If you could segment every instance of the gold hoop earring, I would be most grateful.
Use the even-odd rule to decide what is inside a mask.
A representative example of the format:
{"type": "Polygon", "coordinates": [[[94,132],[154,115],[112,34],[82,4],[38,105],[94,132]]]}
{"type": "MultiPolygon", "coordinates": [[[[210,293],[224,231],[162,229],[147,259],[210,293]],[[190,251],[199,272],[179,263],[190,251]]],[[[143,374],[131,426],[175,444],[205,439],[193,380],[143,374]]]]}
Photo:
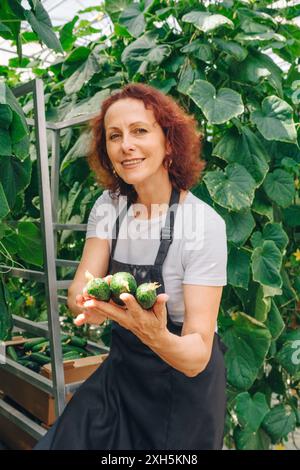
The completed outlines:
{"type": "Polygon", "coordinates": [[[172,163],[172,158],[169,162],[169,169],[171,167],[172,163]]]}

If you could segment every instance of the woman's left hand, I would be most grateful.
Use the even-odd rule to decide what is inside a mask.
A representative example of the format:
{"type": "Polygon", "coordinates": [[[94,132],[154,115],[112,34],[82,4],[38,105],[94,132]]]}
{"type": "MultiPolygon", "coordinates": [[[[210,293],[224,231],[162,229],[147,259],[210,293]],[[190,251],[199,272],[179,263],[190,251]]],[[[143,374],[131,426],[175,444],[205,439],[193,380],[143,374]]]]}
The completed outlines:
{"type": "Polygon", "coordinates": [[[85,323],[97,324],[97,317],[102,319],[104,314],[107,318],[117,322],[124,328],[129,330],[137,336],[140,340],[146,344],[153,344],[159,336],[164,334],[167,330],[167,316],[166,303],[169,297],[167,294],[159,294],[155,303],[151,309],[146,310],[141,307],[133,295],[125,293],[120,295],[121,300],[125,303],[124,307],[119,306],[111,300],[109,302],[99,301],[95,299],[86,300],[83,304],[85,311],[77,316],[74,322],[78,327],[85,323]]]}

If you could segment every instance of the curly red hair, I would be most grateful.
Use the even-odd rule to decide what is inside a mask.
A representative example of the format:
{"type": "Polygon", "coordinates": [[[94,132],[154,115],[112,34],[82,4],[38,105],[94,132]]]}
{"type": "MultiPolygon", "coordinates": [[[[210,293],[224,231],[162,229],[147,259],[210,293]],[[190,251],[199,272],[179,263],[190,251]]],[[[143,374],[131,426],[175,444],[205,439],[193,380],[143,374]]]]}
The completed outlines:
{"type": "Polygon", "coordinates": [[[87,158],[90,169],[95,173],[96,179],[102,188],[109,190],[112,197],[119,195],[125,195],[135,203],[137,194],[133,186],[128,184],[117,175],[113,174],[110,160],[107,153],[104,120],[108,108],[116,101],[127,98],[142,100],[146,109],[152,109],[156,119],[171,145],[171,152],[163,161],[164,167],[168,168],[171,184],[179,190],[192,188],[199,180],[200,175],[207,163],[201,159],[202,141],[203,136],[197,129],[197,122],[194,116],[187,114],[177,103],[173,98],[148,85],[140,83],[129,83],[120,90],[115,92],[102,103],[100,115],[93,119],[91,123],[93,137],[90,152],[87,158]],[[168,166],[172,159],[172,165],[168,166]]]}

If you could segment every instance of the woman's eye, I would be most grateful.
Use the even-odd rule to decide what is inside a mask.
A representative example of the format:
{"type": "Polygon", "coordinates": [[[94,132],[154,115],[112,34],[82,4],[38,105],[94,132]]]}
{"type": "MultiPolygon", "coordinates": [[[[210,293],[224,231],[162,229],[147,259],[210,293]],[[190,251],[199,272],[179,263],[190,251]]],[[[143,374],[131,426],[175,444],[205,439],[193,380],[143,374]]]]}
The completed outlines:
{"type": "MultiPolygon", "coordinates": [[[[142,128],[136,128],[134,131],[134,132],[139,133],[146,133],[147,131],[146,129],[142,128]]],[[[114,140],[115,138],[119,137],[120,134],[113,134],[110,136],[110,140],[114,140]]]]}

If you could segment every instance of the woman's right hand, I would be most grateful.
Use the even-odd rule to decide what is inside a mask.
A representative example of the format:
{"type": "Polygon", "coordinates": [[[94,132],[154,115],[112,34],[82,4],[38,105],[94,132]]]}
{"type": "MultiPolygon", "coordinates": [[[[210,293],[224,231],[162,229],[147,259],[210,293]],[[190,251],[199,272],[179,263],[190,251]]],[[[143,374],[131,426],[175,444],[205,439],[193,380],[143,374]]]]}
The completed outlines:
{"type": "MultiPolygon", "coordinates": [[[[87,311],[83,305],[85,301],[90,299],[94,297],[92,297],[83,293],[83,295],[80,294],[76,296],[76,305],[77,305],[82,309],[82,313],[78,314],[74,322],[76,326],[81,326],[86,323],[92,323],[91,320],[89,312],[87,311]]],[[[95,320],[94,324],[101,325],[106,319],[107,321],[107,316],[102,315],[98,314],[96,319],[95,320]]]]}
{"type": "MultiPolygon", "coordinates": [[[[74,321],[76,325],[76,326],[80,326],[87,322],[90,323],[88,320],[89,314],[89,312],[85,311],[84,302],[90,299],[94,298],[87,293],[86,287],[84,287],[82,293],[83,294],[78,294],[75,299],[76,303],[76,305],[82,309],[82,314],[80,314],[75,318],[76,322],[74,321]]],[[[97,323],[95,324],[101,325],[106,319],[107,321],[107,316],[102,316],[98,314],[97,317],[97,323]]],[[[107,275],[104,279],[106,282],[110,283],[110,281],[112,277],[111,275],[107,275]]]]}

